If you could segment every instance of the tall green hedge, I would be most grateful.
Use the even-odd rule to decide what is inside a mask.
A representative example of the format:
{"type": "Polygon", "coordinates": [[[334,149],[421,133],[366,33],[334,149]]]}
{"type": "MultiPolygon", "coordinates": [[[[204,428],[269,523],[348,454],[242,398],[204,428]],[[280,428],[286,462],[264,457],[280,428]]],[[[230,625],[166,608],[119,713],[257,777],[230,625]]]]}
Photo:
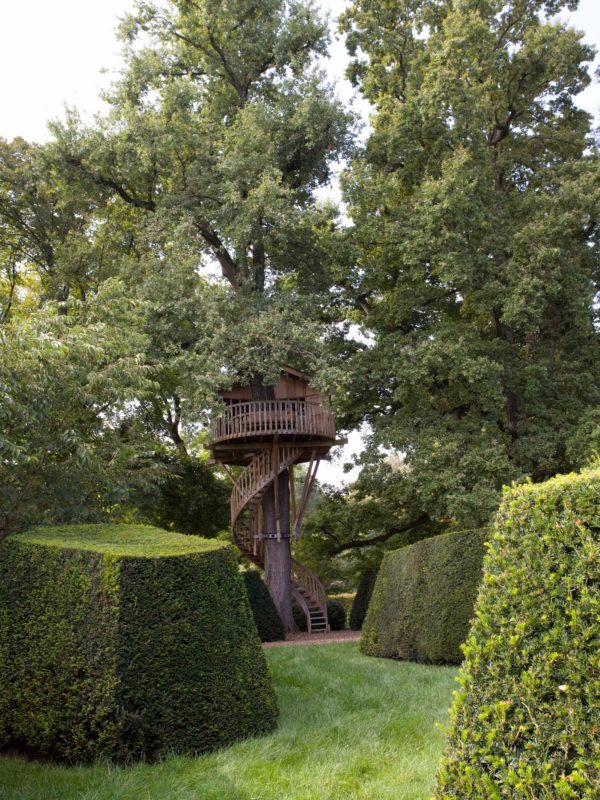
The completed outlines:
{"type": "Polygon", "coordinates": [[[368,655],[432,663],[459,663],[462,659],[461,647],[467,636],[478,586],[480,581],[486,533],[482,531],[468,531],[437,536],[385,554],[376,581],[363,629],[361,648],[368,655]]]}
{"type": "Polygon", "coordinates": [[[73,761],[89,761],[101,756],[120,761],[154,757],[167,752],[197,752],[224,745],[244,737],[271,731],[276,723],[276,701],[233,550],[217,542],[162,531],[146,526],[86,526],[39,529],[4,540],[0,555],[0,746],[13,745],[73,761]]]}
{"type": "Polygon", "coordinates": [[[507,491],[497,516],[474,621],[465,649],[466,658],[461,675],[462,687],[454,703],[451,737],[439,777],[437,800],[596,800],[600,795],[600,469],[576,475],[561,476],[541,485],[525,485],[507,491]]]}
{"type": "Polygon", "coordinates": [[[361,575],[349,616],[349,628],[353,630],[361,630],[364,622],[373,591],[378,572],[378,568],[374,566],[370,566],[365,568],[361,575]]]}
{"type": "Polygon", "coordinates": [[[268,642],[286,639],[282,621],[267,588],[258,571],[254,570],[247,570],[243,574],[246,589],[255,624],[262,642],[268,642]]]}
{"type": "Polygon", "coordinates": [[[331,631],[337,631],[344,630],[346,626],[346,611],[343,603],[338,600],[328,598],[327,603],[327,607],[328,621],[331,631]]]}

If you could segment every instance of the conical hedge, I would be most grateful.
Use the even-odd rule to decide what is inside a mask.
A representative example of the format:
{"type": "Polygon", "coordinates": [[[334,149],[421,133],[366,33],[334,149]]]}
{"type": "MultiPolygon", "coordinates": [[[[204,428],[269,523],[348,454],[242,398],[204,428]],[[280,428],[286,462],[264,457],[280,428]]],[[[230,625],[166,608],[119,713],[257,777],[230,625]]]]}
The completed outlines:
{"type": "Polygon", "coordinates": [[[521,486],[507,491],[496,519],[490,550],[485,562],[483,583],[476,607],[476,617],[465,648],[466,659],[461,674],[462,687],[454,705],[450,740],[439,777],[436,800],[598,800],[600,783],[600,469],[556,478],[543,484],[521,486]]]}

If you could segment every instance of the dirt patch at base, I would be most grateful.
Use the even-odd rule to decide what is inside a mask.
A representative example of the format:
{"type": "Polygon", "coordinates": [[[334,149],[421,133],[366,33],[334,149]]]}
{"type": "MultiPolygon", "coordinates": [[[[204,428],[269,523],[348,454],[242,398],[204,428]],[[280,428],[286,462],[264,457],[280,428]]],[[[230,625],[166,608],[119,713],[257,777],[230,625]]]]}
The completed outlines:
{"type": "Polygon", "coordinates": [[[304,632],[288,634],[286,640],[282,641],[268,642],[262,643],[264,648],[294,645],[311,645],[330,644],[344,642],[351,642],[358,641],[361,636],[361,631],[346,630],[342,631],[333,631],[325,634],[321,633],[309,634],[304,632]]]}

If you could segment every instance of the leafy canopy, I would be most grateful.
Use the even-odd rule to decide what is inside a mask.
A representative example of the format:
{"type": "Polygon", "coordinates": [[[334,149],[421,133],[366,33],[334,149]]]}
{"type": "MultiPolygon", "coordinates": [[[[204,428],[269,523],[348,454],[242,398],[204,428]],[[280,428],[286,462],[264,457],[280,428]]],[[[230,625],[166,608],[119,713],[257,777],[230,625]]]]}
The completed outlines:
{"type": "Polygon", "coordinates": [[[600,170],[588,114],[577,107],[574,99],[590,82],[587,65],[594,55],[579,33],[551,16],[576,4],[562,0],[518,0],[508,4],[500,0],[358,0],[349,8],[343,22],[352,59],[350,75],[375,108],[372,134],[345,179],[345,194],[355,226],[352,235],[356,266],[346,300],[373,337],[373,346],[354,359],[348,402],[350,417],[368,419],[374,426],[374,442],[404,453],[414,500],[430,520],[468,527],[483,525],[494,511],[502,484],[530,475],[536,481],[569,469],[586,457],[579,425],[593,428],[592,411],[600,398],[600,372],[598,314],[600,170]]]}

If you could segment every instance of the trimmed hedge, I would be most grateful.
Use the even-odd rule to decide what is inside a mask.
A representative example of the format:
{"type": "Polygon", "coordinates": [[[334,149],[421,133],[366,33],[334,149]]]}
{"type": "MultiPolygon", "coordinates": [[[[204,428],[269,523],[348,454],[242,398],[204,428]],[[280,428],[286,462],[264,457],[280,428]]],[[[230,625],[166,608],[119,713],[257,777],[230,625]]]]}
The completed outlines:
{"type": "Polygon", "coordinates": [[[475,620],[465,648],[465,661],[461,674],[461,688],[454,703],[450,741],[438,779],[437,800],[596,800],[600,794],[600,469],[576,475],[560,476],[543,484],[520,486],[506,491],[496,519],[489,555],[485,559],[483,586],[477,602],[475,620]]]}
{"type": "Polygon", "coordinates": [[[276,641],[285,639],[285,631],[280,617],[267,588],[258,571],[254,570],[249,570],[242,573],[250,605],[259,636],[262,642],[276,641]]]}
{"type": "Polygon", "coordinates": [[[276,724],[276,701],[233,549],[213,541],[163,531],[147,526],[87,525],[39,529],[4,540],[0,554],[0,746],[16,746],[71,761],[89,762],[101,756],[119,761],[156,757],[169,752],[193,753],[225,745],[241,738],[272,731],[276,724]]]}
{"type": "Polygon", "coordinates": [[[409,660],[428,663],[460,663],[462,659],[461,647],[467,636],[481,574],[485,545],[486,531],[469,531],[436,536],[385,554],[380,568],[363,628],[361,650],[368,655],[409,660]]]}
{"type": "Polygon", "coordinates": [[[307,621],[304,613],[301,607],[294,602],[292,603],[292,609],[294,620],[299,631],[307,631],[307,621]]]}
{"type": "Polygon", "coordinates": [[[334,593],[329,595],[329,599],[341,603],[344,608],[345,614],[348,619],[356,593],[357,592],[343,592],[341,593],[334,593]]]}
{"type": "Polygon", "coordinates": [[[373,591],[378,572],[378,567],[370,566],[365,569],[361,575],[349,616],[349,628],[353,630],[361,630],[364,622],[373,591]]]}
{"type": "Polygon", "coordinates": [[[344,605],[339,600],[328,599],[327,604],[328,621],[331,630],[334,631],[344,630],[346,626],[346,611],[344,605]]]}

